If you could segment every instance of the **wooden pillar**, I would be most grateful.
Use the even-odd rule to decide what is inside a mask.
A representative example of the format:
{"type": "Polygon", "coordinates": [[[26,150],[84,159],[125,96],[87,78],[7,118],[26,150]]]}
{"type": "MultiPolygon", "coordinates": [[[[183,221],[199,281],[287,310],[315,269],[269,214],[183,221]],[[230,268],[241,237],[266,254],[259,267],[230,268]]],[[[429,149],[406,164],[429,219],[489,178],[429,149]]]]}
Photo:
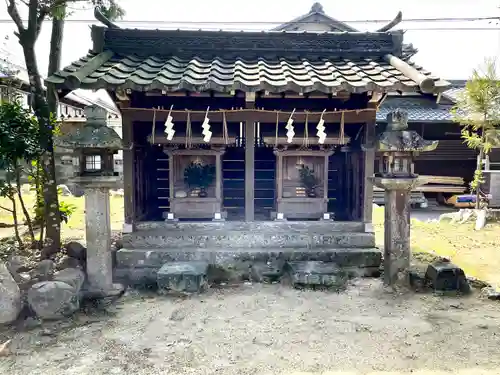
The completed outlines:
{"type": "Polygon", "coordinates": [[[164,152],[168,157],[169,178],[169,203],[171,204],[175,196],[174,185],[174,168],[175,170],[174,163],[174,157],[173,153],[169,150],[168,150],[164,152]]]}
{"type": "Polygon", "coordinates": [[[277,172],[278,170],[277,177],[277,199],[281,199],[283,194],[283,156],[279,151],[275,152],[277,156],[277,172]]]}
{"type": "Polygon", "coordinates": [[[129,233],[135,230],[134,229],[136,218],[136,195],[135,176],[136,170],[134,154],[133,123],[128,115],[129,112],[123,112],[122,121],[122,133],[124,149],[123,152],[123,176],[124,198],[124,222],[123,233],[129,233]]]}
{"type": "MultiPolygon", "coordinates": [[[[252,119],[245,121],[245,221],[254,221],[255,217],[254,207],[255,189],[255,175],[254,171],[255,167],[255,123],[252,119]]],[[[246,93],[245,97],[246,103],[246,108],[255,108],[255,93],[246,93]]]]}
{"type": "Polygon", "coordinates": [[[331,155],[330,153],[326,153],[324,157],[324,167],[323,180],[324,178],[323,184],[324,194],[324,198],[327,204],[328,204],[328,181],[329,175],[328,177],[329,165],[329,156],[331,155]]]}
{"type": "Polygon", "coordinates": [[[216,186],[215,195],[217,200],[221,200],[221,192],[222,188],[221,183],[222,178],[221,167],[221,154],[219,151],[216,155],[216,186]]]}
{"type": "Polygon", "coordinates": [[[373,202],[373,184],[370,179],[374,174],[375,152],[375,148],[373,143],[375,138],[375,118],[373,120],[365,124],[364,139],[364,143],[367,148],[365,148],[363,158],[363,197],[362,202],[363,206],[362,217],[362,221],[368,224],[372,224],[373,202]]]}

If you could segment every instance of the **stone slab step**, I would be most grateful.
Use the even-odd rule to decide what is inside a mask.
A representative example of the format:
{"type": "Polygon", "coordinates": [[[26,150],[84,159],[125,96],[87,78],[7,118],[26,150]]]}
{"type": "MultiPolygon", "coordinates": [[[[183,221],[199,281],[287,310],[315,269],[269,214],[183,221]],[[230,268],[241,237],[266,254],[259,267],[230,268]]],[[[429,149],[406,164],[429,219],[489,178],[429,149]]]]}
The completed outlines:
{"type": "Polygon", "coordinates": [[[342,288],[346,286],[348,279],[348,273],[343,270],[335,264],[330,262],[312,261],[302,262],[287,262],[287,272],[290,277],[290,281],[295,287],[308,285],[311,286],[321,286],[342,288]]]}
{"type": "Polygon", "coordinates": [[[382,252],[374,247],[369,248],[332,248],[320,250],[308,249],[285,249],[281,248],[267,249],[232,248],[230,249],[208,248],[184,249],[162,248],[153,249],[149,248],[144,249],[138,248],[132,249],[124,248],[116,252],[116,268],[122,268],[159,268],[167,262],[182,261],[204,261],[214,265],[241,265],[246,268],[251,264],[259,262],[264,263],[277,260],[290,261],[314,261],[333,262],[339,267],[379,267],[382,259],[382,252]]]}
{"type": "Polygon", "coordinates": [[[184,249],[199,248],[219,248],[223,249],[240,248],[253,248],[264,249],[273,248],[314,249],[337,248],[368,248],[375,247],[375,237],[373,233],[347,232],[329,232],[325,233],[291,232],[276,230],[262,230],[253,232],[231,231],[226,230],[219,232],[204,229],[185,233],[177,231],[147,230],[124,235],[123,240],[123,246],[127,248],[180,248],[184,249]]]}
{"type": "Polygon", "coordinates": [[[154,222],[140,222],[136,224],[136,229],[140,231],[143,230],[167,230],[192,232],[202,230],[215,231],[219,232],[230,231],[253,232],[258,231],[286,231],[287,233],[294,232],[327,233],[334,231],[345,232],[365,232],[365,226],[363,222],[339,221],[273,221],[251,222],[228,221],[222,222],[178,222],[156,221],[154,222]]]}

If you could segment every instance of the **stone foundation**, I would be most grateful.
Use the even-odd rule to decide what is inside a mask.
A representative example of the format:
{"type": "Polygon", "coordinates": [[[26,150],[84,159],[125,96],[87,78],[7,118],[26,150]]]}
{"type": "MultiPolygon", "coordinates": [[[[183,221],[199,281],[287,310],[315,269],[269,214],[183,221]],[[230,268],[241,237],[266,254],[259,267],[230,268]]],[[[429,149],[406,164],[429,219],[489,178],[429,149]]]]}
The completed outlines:
{"type": "Polygon", "coordinates": [[[364,231],[364,223],[344,222],[270,222],[238,223],[234,222],[218,223],[179,223],[140,223],[136,232],[124,235],[123,242],[124,248],[116,253],[115,280],[131,284],[150,284],[156,282],[156,273],[167,262],[205,262],[224,271],[229,279],[251,279],[253,266],[272,263],[303,262],[318,261],[332,264],[351,275],[360,276],[370,276],[378,273],[382,258],[380,250],[375,247],[374,233],[364,231]]]}

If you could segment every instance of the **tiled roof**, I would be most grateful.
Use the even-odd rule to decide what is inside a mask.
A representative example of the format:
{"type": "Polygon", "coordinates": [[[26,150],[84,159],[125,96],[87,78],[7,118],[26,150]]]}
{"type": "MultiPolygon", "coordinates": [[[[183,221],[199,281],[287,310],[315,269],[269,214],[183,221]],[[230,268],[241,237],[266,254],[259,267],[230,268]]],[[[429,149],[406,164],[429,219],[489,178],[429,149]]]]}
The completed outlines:
{"type": "Polygon", "coordinates": [[[452,106],[448,105],[440,105],[432,101],[419,98],[388,98],[382,105],[376,115],[377,122],[385,122],[388,114],[396,109],[402,109],[408,113],[408,120],[411,122],[453,122],[451,111],[452,106]]]}
{"type": "MultiPolygon", "coordinates": [[[[209,60],[200,58],[184,59],[176,57],[162,58],[153,56],[141,57],[130,55],[122,57],[115,55],[81,80],[80,87],[85,89],[116,88],[124,88],[138,91],[157,90],[173,91],[183,89],[193,91],[202,91],[213,90],[223,92],[241,90],[250,92],[264,90],[272,92],[281,92],[286,91],[303,92],[318,91],[328,93],[340,91],[358,92],[375,91],[383,92],[390,91],[417,91],[419,87],[417,83],[383,60],[362,59],[354,60],[348,59],[313,61],[304,58],[299,60],[283,59],[268,60],[261,58],[253,60],[213,58],[209,60]]],[[[51,78],[51,82],[62,85],[66,78],[83,67],[94,57],[90,55],[81,59],[51,78]]],[[[433,79],[437,88],[446,84],[418,67],[421,73],[433,79]]]]}
{"type": "Polygon", "coordinates": [[[211,90],[222,92],[240,90],[248,92],[264,91],[275,92],[292,91],[302,93],[316,91],[331,93],[341,91],[356,92],[379,91],[410,91],[443,92],[449,84],[418,67],[401,60],[402,48],[402,32],[384,32],[364,33],[358,32],[320,33],[262,32],[211,32],[207,31],[107,29],[93,26],[94,52],[74,63],[47,80],[60,88],[73,89],[131,89],[137,91],[161,90],[174,91],[183,89],[197,92],[211,90]]]}
{"type": "Polygon", "coordinates": [[[454,87],[450,89],[445,91],[444,91],[442,95],[447,99],[455,103],[456,103],[460,95],[464,92],[465,88],[466,87],[454,87]]]}

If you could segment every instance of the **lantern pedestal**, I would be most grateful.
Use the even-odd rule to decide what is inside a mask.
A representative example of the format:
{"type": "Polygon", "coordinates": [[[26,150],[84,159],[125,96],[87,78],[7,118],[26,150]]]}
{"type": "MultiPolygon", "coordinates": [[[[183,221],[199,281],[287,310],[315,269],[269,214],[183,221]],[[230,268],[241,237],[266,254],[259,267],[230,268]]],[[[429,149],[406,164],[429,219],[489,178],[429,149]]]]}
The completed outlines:
{"type": "Polygon", "coordinates": [[[409,272],[411,259],[410,238],[410,200],[411,190],[419,184],[418,177],[414,172],[414,156],[419,153],[435,150],[439,141],[428,141],[424,139],[415,131],[408,128],[408,115],[404,110],[397,109],[387,114],[387,129],[379,135],[375,145],[376,151],[380,153],[378,172],[371,179],[374,185],[385,190],[384,254],[384,284],[391,286],[398,284],[409,285],[409,272]]]}
{"type": "Polygon", "coordinates": [[[87,252],[86,267],[88,286],[86,291],[90,296],[101,297],[112,296],[118,294],[124,289],[120,286],[113,284],[112,277],[110,209],[109,190],[117,187],[120,179],[114,171],[113,155],[123,148],[122,140],[116,132],[107,126],[107,110],[96,106],[91,106],[84,109],[87,119],[83,128],[57,138],[57,146],[73,149],[75,154],[74,163],[76,175],[71,181],[85,189],[85,213],[87,252]]]}
{"type": "Polygon", "coordinates": [[[410,194],[412,189],[419,184],[417,177],[405,178],[391,178],[373,177],[372,181],[374,185],[385,190],[385,212],[384,235],[384,283],[387,285],[393,285],[398,284],[409,285],[409,271],[411,259],[410,238],[410,194]]]}
{"type": "Polygon", "coordinates": [[[109,176],[84,176],[73,179],[85,189],[85,214],[87,251],[86,268],[88,284],[87,293],[94,295],[103,297],[113,295],[121,291],[123,286],[113,284],[112,276],[111,237],[110,208],[110,189],[118,187],[119,177],[109,176]]]}

